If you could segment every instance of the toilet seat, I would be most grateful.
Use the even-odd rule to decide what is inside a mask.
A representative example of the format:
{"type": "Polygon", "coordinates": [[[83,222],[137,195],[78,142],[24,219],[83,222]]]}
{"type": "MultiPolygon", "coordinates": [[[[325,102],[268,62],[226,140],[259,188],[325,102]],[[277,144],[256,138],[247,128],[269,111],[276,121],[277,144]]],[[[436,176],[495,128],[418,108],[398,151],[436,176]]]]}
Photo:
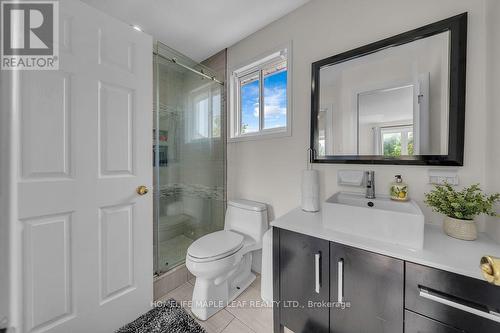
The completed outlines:
{"type": "Polygon", "coordinates": [[[223,230],[208,234],[198,239],[189,246],[187,253],[191,260],[198,262],[214,261],[231,255],[243,248],[244,238],[242,235],[231,231],[223,230]]]}

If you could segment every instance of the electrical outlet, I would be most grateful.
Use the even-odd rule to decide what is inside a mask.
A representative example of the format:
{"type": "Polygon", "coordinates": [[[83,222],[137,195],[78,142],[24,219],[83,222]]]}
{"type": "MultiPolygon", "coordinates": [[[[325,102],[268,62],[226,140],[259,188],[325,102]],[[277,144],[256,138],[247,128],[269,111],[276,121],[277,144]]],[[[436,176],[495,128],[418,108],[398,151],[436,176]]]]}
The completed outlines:
{"type": "Polygon", "coordinates": [[[459,185],[459,180],[457,172],[457,170],[453,169],[432,169],[428,171],[429,181],[429,183],[432,184],[442,185],[446,183],[456,186],[459,185]]]}

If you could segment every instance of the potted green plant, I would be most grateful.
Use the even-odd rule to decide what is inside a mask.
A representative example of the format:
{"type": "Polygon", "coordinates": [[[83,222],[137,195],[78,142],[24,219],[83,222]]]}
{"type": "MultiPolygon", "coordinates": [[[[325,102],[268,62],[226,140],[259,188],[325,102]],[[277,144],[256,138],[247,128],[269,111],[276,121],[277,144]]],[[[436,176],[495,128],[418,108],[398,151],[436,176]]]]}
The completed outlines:
{"type": "Polygon", "coordinates": [[[492,216],[497,216],[493,208],[494,204],[500,200],[500,193],[493,194],[488,196],[483,193],[478,184],[475,184],[458,191],[448,184],[436,185],[434,189],[429,193],[425,193],[425,203],[431,207],[433,211],[441,213],[445,215],[443,226],[445,233],[452,237],[464,240],[475,240],[477,237],[477,226],[474,218],[480,214],[486,214],[492,216]]]}

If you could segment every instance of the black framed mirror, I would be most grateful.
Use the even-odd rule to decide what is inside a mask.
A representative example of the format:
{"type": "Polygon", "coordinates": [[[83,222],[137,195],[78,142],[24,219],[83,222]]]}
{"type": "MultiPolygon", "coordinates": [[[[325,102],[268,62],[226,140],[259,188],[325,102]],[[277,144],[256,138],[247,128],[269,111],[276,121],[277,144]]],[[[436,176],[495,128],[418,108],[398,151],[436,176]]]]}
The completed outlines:
{"type": "Polygon", "coordinates": [[[459,15],[312,63],[311,117],[311,146],[313,163],[396,164],[417,165],[463,165],[465,118],[467,25],[467,12],[459,15]]]}

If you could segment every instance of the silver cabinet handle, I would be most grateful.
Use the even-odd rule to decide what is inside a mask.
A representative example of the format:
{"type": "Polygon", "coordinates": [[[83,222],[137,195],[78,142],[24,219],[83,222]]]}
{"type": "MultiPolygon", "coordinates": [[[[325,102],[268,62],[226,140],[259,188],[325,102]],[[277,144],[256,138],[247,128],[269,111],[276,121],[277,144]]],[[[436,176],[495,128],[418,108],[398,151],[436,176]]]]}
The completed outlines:
{"type": "Polygon", "coordinates": [[[316,253],[315,256],[315,292],[319,294],[320,292],[320,265],[321,253],[316,253]]]}
{"type": "Polygon", "coordinates": [[[500,314],[492,311],[488,312],[484,311],[474,308],[468,306],[439,296],[423,288],[419,288],[419,296],[457,309],[494,321],[500,323],[500,314]]]}
{"type": "Polygon", "coordinates": [[[338,303],[342,303],[344,301],[344,297],[343,293],[344,289],[344,283],[343,279],[344,275],[344,261],[343,259],[339,259],[338,262],[338,271],[337,269],[338,275],[338,297],[337,301],[338,303]]]}

